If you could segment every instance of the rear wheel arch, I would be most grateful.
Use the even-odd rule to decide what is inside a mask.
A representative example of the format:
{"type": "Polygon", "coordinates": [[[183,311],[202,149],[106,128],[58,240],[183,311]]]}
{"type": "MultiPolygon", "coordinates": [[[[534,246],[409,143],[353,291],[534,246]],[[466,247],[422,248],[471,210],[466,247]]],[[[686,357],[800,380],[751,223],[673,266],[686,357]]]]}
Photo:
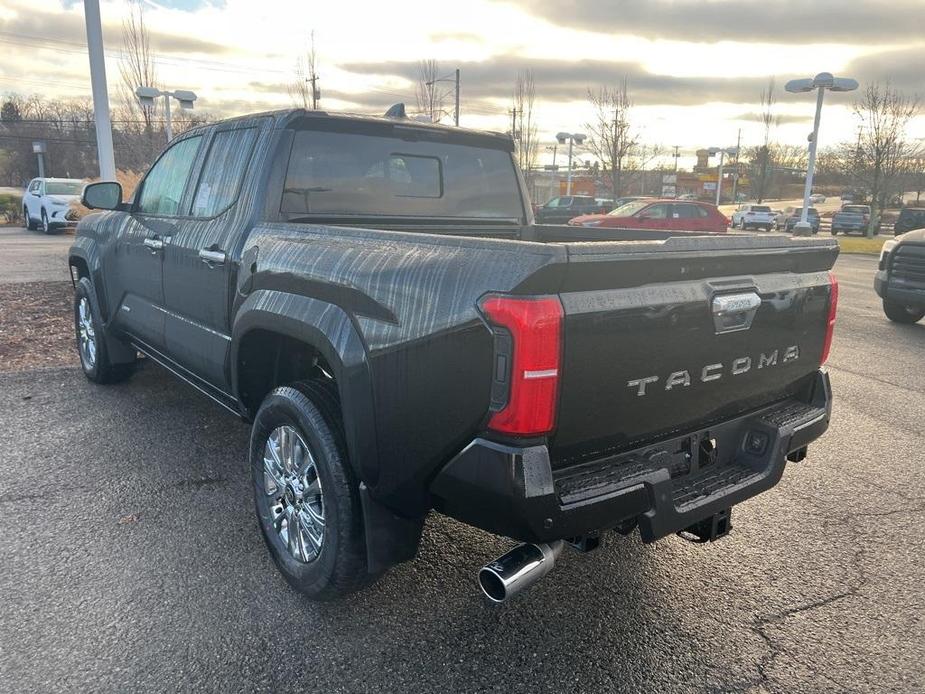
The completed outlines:
{"type": "Polygon", "coordinates": [[[310,298],[262,290],[250,296],[235,317],[230,358],[232,390],[248,418],[253,418],[265,396],[276,387],[314,377],[332,378],[340,403],[349,460],[360,478],[372,487],[379,477],[372,386],[364,345],[349,316],[336,306],[310,298]]]}

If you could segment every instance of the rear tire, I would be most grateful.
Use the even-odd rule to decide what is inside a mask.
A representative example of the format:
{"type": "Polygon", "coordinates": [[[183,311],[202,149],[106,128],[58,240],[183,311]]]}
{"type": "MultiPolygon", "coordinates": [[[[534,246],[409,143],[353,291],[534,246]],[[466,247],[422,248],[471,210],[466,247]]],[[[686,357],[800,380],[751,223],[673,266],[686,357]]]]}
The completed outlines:
{"type": "Polygon", "coordinates": [[[271,556],[278,569],[293,588],[314,600],[333,600],[362,588],[378,578],[367,571],[365,533],[358,483],[348,459],[336,387],[329,379],[315,379],[277,388],[265,398],[254,420],[250,446],[250,458],[258,523],[271,556]]]}
{"type": "Polygon", "coordinates": [[[892,321],[903,324],[913,324],[925,317],[925,308],[905,305],[887,299],[883,299],[883,309],[886,316],[892,321]]]}
{"type": "Polygon", "coordinates": [[[109,384],[124,380],[131,375],[135,363],[115,364],[111,362],[108,351],[106,333],[97,309],[92,286],[89,279],[83,277],[77,284],[74,300],[75,333],[77,348],[82,370],[86,378],[95,384],[109,384]]]}

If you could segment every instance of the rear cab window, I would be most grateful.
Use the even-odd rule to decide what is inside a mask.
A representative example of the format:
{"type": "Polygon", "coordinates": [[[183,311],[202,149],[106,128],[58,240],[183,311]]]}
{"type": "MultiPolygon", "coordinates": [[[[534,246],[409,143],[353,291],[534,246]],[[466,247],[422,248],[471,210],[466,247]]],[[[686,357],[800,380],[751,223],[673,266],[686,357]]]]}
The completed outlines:
{"type": "MultiPolygon", "coordinates": [[[[371,123],[360,128],[338,130],[336,123],[331,128],[303,129],[295,132],[279,211],[290,218],[304,216],[372,216],[471,219],[519,222],[524,216],[519,185],[510,151],[501,146],[493,147],[490,138],[479,138],[484,145],[456,143],[454,134],[439,130],[371,123]]],[[[559,198],[559,207],[569,199],[559,198]]]]}

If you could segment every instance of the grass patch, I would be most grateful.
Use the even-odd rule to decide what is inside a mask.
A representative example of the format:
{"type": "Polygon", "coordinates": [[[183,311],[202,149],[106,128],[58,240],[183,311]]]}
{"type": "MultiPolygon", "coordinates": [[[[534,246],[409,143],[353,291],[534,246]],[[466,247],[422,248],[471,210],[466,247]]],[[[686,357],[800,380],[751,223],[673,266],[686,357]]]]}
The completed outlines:
{"type": "Polygon", "coordinates": [[[843,253],[879,255],[882,246],[888,238],[892,238],[892,236],[878,236],[873,238],[859,237],[850,237],[838,236],[837,240],[843,253]]]}

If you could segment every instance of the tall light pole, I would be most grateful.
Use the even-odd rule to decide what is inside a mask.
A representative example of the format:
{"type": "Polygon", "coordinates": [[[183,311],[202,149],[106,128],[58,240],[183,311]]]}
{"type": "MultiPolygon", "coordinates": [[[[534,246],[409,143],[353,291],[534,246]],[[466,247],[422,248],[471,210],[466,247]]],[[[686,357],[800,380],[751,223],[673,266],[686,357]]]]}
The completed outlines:
{"type": "Polygon", "coordinates": [[[115,166],[104,57],[99,0],[84,0],[85,18],[90,69],[99,165],[101,180],[115,181],[115,166]]]}
{"type": "Polygon", "coordinates": [[[194,102],[197,98],[196,94],[191,91],[183,90],[171,91],[164,91],[151,87],[141,86],[136,89],[136,95],[144,106],[153,106],[155,99],[161,96],[165,97],[165,129],[167,143],[172,140],[171,106],[170,99],[173,98],[177,99],[181,108],[192,110],[194,102]]]}
{"type": "Polygon", "coordinates": [[[707,150],[711,156],[718,153],[720,157],[718,168],[718,178],[717,182],[715,204],[719,206],[721,197],[722,181],[723,176],[724,158],[725,154],[737,154],[738,150],[736,147],[723,148],[712,147],[707,150]]]}
{"type": "Polygon", "coordinates": [[[809,199],[811,194],[817,148],[818,136],[824,93],[826,89],[837,92],[844,92],[856,90],[859,84],[856,80],[848,78],[836,78],[831,73],[823,72],[812,78],[792,80],[786,83],[785,90],[792,93],[802,93],[817,90],[816,107],[813,130],[808,138],[809,144],[808,160],[802,208],[800,221],[794,225],[794,235],[801,236],[807,236],[812,234],[811,226],[808,222],[809,199]]]}
{"type": "Polygon", "coordinates": [[[566,195],[571,195],[572,177],[572,171],[573,145],[576,144],[580,146],[586,138],[586,135],[578,133],[559,132],[556,136],[558,143],[563,145],[567,142],[569,146],[568,151],[567,186],[566,195]]]}

